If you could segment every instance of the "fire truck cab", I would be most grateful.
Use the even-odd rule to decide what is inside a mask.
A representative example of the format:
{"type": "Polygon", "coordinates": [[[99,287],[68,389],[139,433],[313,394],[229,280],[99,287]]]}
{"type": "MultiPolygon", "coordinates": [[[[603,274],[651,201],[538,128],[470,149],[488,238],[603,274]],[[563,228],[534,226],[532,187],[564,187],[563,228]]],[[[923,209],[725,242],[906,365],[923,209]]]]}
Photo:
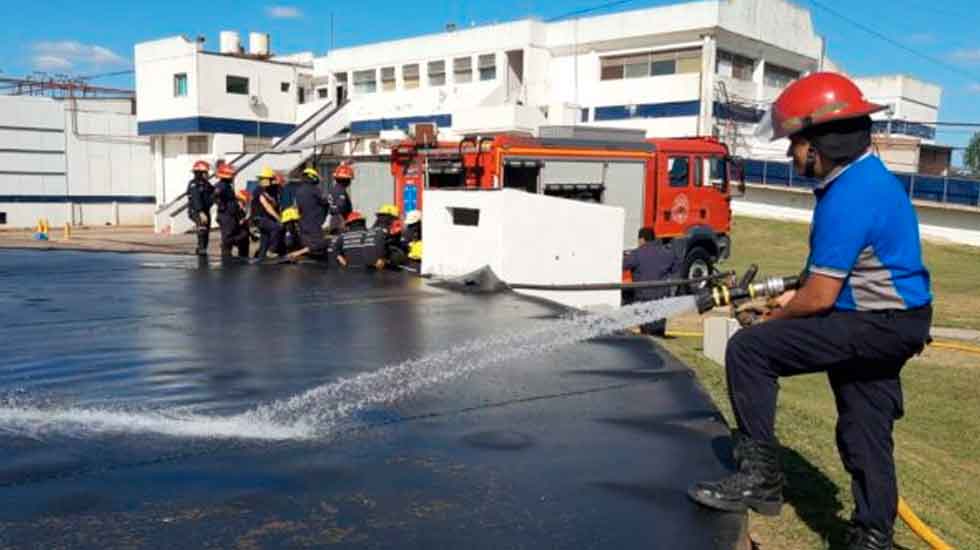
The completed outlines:
{"type": "Polygon", "coordinates": [[[635,247],[637,230],[644,226],[653,227],[658,238],[670,240],[683,266],[677,276],[694,277],[708,275],[716,264],[729,257],[731,246],[731,181],[740,171],[723,143],[711,138],[646,139],[641,131],[577,127],[542,127],[539,137],[508,133],[486,136],[469,136],[457,142],[438,142],[420,143],[408,139],[392,149],[391,171],[394,177],[396,199],[403,212],[423,208],[426,189],[494,190],[506,188],[621,207],[625,210],[624,249],[635,247]]]}

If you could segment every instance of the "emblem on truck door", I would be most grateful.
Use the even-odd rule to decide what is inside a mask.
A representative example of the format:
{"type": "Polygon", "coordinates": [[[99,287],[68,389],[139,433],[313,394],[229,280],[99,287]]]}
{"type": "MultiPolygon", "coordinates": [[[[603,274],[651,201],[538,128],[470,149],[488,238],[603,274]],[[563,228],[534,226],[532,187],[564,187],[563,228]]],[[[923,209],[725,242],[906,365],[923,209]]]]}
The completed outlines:
{"type": "Polygon", "coordinates": [[[683,224],[687,221],[689,210],[689,201],[686,194],[678,194],[673,200],[670,210],[670,216],[671,220],[679,224],[683,224]]]}

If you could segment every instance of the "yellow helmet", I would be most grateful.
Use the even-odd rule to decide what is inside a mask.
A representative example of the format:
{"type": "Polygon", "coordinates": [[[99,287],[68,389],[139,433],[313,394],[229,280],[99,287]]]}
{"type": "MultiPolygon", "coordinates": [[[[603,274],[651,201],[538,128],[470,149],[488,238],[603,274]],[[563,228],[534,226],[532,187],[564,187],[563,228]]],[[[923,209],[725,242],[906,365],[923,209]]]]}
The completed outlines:
{"type": "Polygon", "coordinates": [[[378,209],[377,214],[382,215],[388,215],[394,217],[399,217],[399,211],[398,207],[392,204],[384,204],[378,209]]]}
{"type": "Polygon", "coordinates": [[[281,223],[287,223],[292,221],[296,221],[300,219],[300,215],[297,207],[290,207],[283,210],[281,216],[281,223]]]}
{"type": "Polygon", "coordinates": [[[268,166],[263,166],[258,175],[259,180],[266,179],[270,180],[274,178],[275,174],[273,170],[268,166]]]}
{"type": "Polygon", "coordinates": [[[421,260],[423,252],[423,241],[414,241],[409,244],[408,258],[412,260],[421,260]]]}
{"type": "Polygon", "coordinates": [[[317,170],[311,167],[309,167],[303,170],[303,175],[310,178],[314,178],[318,180],[321,178],[317,170]]]}

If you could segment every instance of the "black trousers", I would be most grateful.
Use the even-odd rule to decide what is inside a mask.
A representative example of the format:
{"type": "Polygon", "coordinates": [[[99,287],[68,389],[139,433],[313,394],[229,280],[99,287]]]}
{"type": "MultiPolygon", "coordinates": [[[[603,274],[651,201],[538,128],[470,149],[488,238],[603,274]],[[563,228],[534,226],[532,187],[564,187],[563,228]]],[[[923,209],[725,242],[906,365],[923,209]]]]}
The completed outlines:
{"type": "Polygon", "coordinates": [[[322,229],[316,229],[300,227],[300,239],[304,247],[308,247],[310,256],[326,256],[330,245],[330,241],[324,238],[322,229]]]}
{"type": "Polygon", "coordinates": [[[205,211],[197,212],[190,216],[191,221],[195,224],[197,236],[197,248],[198,252],[207,251],[209,242],[209,236],[211,221],[210,213],[205,211]],[[207,220],[202,221],[199,216],[203,213],[206,219],[207,220]]]}
{"type": "Polygon", "coordinates": [[[835,397],[838,416],[836,431],[837,446],[845,468],[851,476],[855,503],[854,522],[891,534],[896,514],[898,494],[893,452],[892,432],[894,421],[904,415],[900,371],[908,359],[921,351],[928,339],[932,313],[929,306],[915,310],[879,312],[835,312],[812,318],[770,321],[741,330],[730,340],[726,353],[726,371],[730,398],[739,429],[752,439],[775,444],[774,426],[779,377],[826,371],[835,397]]]}
{"type": "Polygon", "coordinates": [[[260,232],[260,241],[259,248],[255,257],[261,259],[265,258],[270,248],[278,254],[282,255],[284,251],[285,245],[283,241],[283,228],[281,224],[274,219],[263,217],[258,217],[255,222],[260,232]]]}
{"type": "Polygon", "coordinates": [[[238,218],[232,215],[227,215],[219,214],[218,219],[221,235],[221,253],[223,257],[231,257],[233,250],[237,249],[238,257],[243,258],[249,258],[249,239],[248,228],[240,222],[238,218]]]}
{"type": "MultiPolygon", "coordinates": [[[[669,292],[665,292],[661,290],[639,289],[640,290],[628,289],[622,290],[622,301],[623,305],[628,305],[639,302],[650,301],[660,299],[669,296],[669,292]]],[[[640,325],[640,332],[645,335],[664,337],[666,332],[667,319],[661,319],[640,325]]]]}

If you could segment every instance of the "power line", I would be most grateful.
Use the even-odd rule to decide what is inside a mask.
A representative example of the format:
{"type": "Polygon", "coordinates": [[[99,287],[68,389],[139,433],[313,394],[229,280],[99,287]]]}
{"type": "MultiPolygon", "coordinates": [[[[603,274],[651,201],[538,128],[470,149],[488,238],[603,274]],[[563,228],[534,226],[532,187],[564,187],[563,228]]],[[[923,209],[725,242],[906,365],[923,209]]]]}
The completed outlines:
{"type": "Polygon", "coordinates": [[[564,19],[571,18],[586,14],[611,8],[634,2],[637,0],[618,0],[594,6],[573,11],[547,19],[545,19],[545,22],[556,22],[564,19]]]}
{"type": "Polygon", "coordinates": [[[132,74],[134,73],[134,69],[131,69],[113,72],[101,73],[90,75],[80,76],[76,78],[79,80],[91,80],[123,75],[132,74]]]}
{"type": "Polygon", "coordinates": [[[810,3],[857,28],[890,44],[906,52],[933,63],[972,81],[980,79],[980,75],[974,74],[961,68],[946,62],[934,56],[920,52],[869,27],[848,17],[834,9],[827,6],[816,0],[810,0],[810,3]]]}

